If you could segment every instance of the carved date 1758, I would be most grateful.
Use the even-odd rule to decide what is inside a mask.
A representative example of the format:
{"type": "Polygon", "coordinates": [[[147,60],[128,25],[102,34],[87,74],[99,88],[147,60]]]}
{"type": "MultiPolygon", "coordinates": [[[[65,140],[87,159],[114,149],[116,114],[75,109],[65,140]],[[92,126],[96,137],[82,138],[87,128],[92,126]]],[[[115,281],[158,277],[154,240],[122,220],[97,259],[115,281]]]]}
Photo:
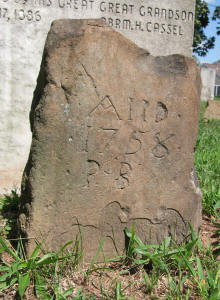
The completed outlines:
{"type": "MultiPolygon", "coordinates": [[[[110,96],[106,95],[100,102],[89,114],[89,125],[87,124],[88,131],[86,145],[86,150],[88,157],[87,161],[88,165],[87,178],[87,186],[88,188],[95,183],[95,177],[100,171],[107,176],[112,173],[103,167],[104,164],[101,158],[99,162],[97,157],[111,157],[111,159],[118,159],[111,156],[111,146],[116,140],[122,143],[119,138],[123,135],[122,131],[126,127],[128,133],[127,144],[124,148],[124,153],[119,153],[124,157],[123,161],[119,161],[117,175],[115,175],[114,182],[115,188],[122,190],[129,186],[129,179],[132,172],[132,168],[131,156],[135,155],[143,148],[144,133],[150,132],[142,124],[146,125],[148,118],[148,109],[152,103],[144,99],[138,101],[130,96],[128,102],[128,114],[127,119],[123,119],[121,115],[117,110],[110,96]],[[92,133],[97,137],[100,133],[103,138],[99,140],[104,140],[103,144],[98,146],[90,145],[93,142],[92,133]],[[112,125],[108,127],[108,118],[114,119],[114,128],[112,125]],[[136,122],[140,126],[131,126],[136,122]],[[94,152],[96,153],[95,158],[91,158],[94,152]]],[[[165,143],[175,135],[171,133],[166,137],[160,138],[160,132],[156,132],[153,137],[155,144],[152,150],[153,156],[157,159],[164,159],[169,153],[169,149],[165,143]]],[[[168,110],[165,104],[160,101],[158,101],[155,107],[155,115],[154,119],[155,125],[165,120],[168,116],[168,110]]]]}

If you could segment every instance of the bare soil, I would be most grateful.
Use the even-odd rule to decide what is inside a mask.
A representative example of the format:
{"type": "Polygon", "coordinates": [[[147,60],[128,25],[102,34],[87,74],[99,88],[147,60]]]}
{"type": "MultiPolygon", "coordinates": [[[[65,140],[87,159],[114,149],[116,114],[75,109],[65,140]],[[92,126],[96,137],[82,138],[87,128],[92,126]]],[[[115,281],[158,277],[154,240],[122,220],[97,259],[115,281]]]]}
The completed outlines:
{"type": "MultiPolygon", "coordinates": [[[[95,296],[97,300],[106,299],[116,299],[115,293],[116,289],[116,282],[121,282],[121,290],[126,299],[133,299],[137,300],[150,299],[166,299],[166,293],[168,290],[168,276],[161,276],[157,284],[153,289],[151,293],[147,291],[143,276],[143,271],[138,269],[134,270],[130,270],[120,263],[111,263],[108,265],[108,269],[102,270],[98,270],[89,275],[87,281],[85,278],[85,274],[88,270],[87,266],[83,270],[71,272],[71,270],[67,270],[66,274],[59,282],[60,287],[62,290],[66,290],[71,287],[75,287],[74,292],[70,295],[70,299],[76,296],[78,289],[81,288],[86,294],[95,296]]],[[[203,214],[203,221],[200,232],[201,240],[205,247],[206,247],[209,242],[209,245],[220,244],[219,237],[215,236],[216,227],[209,216],[203,214]]],[[[3,292],[0,292],[0,299],[7,300],[18,300],[19,298],[17,294],[17,285],[14,285],[13,287],[3,292]]],[[[197,294],[196,289],[189,281],[185,282],[183,293],[189,288],[191,289],[190,298],[194,300],[203,299],[197,294]]],[[[30,285],[25,294],[25,300],[33,300],[37,299],[34,293],[34,285],[30,285]]],[[[1,258],[10,263],[13,259],[7,254],[2,252],[1,258]]],[[[99,267],[101,268],[104,266],[100,264],[99,267]]]]}

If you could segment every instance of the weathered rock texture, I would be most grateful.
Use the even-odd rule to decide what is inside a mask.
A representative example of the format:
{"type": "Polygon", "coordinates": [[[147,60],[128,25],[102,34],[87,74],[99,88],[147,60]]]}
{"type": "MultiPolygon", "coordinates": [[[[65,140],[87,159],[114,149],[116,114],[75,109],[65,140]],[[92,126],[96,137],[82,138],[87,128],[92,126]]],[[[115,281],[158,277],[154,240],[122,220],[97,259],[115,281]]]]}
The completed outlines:
{"type": "Polygon", "coordinates": [[[220,119],[220,103],[219,101],[209,100],[208,103],[204,116],[205,118],[210,119],[220,119]]]}
{"type": "Polygon", "coordinates": [[[93,256],[102,237],[106,236],[104,247],[106,254],[114,253],[114,241],[120,251],[124,248],[124,238],[123,229],[135,223],[136,234],[145,242],[161,242],[165,236],[173,235],[179,241],[186,235],[188,220],[197,231],[201,221],[201,196],[194,183],[193,174],[193,155],[197,132],[200,97],[200,79],[199,72],[193,59],[177,55],[162,57],[154,57],[121,35],[97,21],[87,20],[60,20],[53,23],[46,42],[44,57],[32,107],[32,124],[33,136],[30,156],[23,177],[20,225],[27,237],[45,239],[48,247],[54,249],[73,238],[81,229],[87,256],[93,256]]]}

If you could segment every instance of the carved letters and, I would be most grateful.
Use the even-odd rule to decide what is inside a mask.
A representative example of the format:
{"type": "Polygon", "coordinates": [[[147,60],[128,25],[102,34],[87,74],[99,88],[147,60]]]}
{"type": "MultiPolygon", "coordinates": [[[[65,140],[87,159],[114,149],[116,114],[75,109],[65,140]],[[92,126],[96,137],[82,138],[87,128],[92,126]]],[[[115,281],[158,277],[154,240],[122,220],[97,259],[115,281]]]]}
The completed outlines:
{"type": "Polygon", "coordinates": [[[162,3],[160,7],[152,2],[145,5],[140,1],[132,1],[128,3],[125,1],[119,1],[83,0],[24,0],[18,1],[2,0],[0,11],[0,21],[12,23],[24,23],[28,24],[35,23],[39,26],[41,23],[45,22],[45,11],[56,9],[57,14],[70,13],[81,16],[86,13],[92,15],[100,16],[109,26],[122,31],[133,31],[176,36],[181,36],[185,35],[185,27],[194,22],[194,8],[184,7],[183,8],[167,7],[166,3],[162,3]],[[168,19],[170,23],[166,23],[168,19]]]}
{"type": "MultiPolygon", "coordinates": [[[[142,150],[142,143],[145,143],[146,135],[149,131],[143,129],[148,118],[149,118],[148,111],[152,114],[151,102],[145,99],[139,100],[129,96],[127,101],[128,109],[128,118],[122,118],[114,103],[118,103],[116,98],[114,102],[111,96],[106,95],[94,109],[89,114],[89,120],[87,125],[88,131],[86,145],[87,145],[88,161],[89,164],[87,176],[88,188],[93,184],[97,184],[95,180],[96,175],[100,172],[103,174],[108,175],[112,174],[112,172],[106,165],[106,160],[111,159],[111,145],[115,143],[121,143],[122,139],[122,131],[124,128],[130,132],[127,138],[126,144],[122,153],[126,159],[126,161],[120,161],[117,165],[117,171],[113,180],[115,181],[115,187],[122,190],[129,186],[129,177],[132,172],[132,164],[129,160],[129,155],[135,155],[142,150]],[[110,118],[113,118],[115,127],[113,128],[108,128],[105,121],[110,118]],[[101,142],[95,145],[94,144],[94,139],[98,137],[101,142]],[[129,130],[135,123],[137,127],[135,130],[129,130]],[[96,160],[90,158],[94,156],[96,160]],[[98,158],[100,154],[100,161],[98,158]],[[105,158],[103,159],[103,154],[105,158]]],[[[161,140],[159,131],[153,137],[155,145],[151,151],[155,158],[160,159],[164,158],[169,154],[169,150],[166,141],[175,135],[171,133],[166,137],[161,140]]],[[[158,101],[154,110],[154,123],[158,123],[164,121],[168,116],[168,110],[164,102],[158,101]]]]}

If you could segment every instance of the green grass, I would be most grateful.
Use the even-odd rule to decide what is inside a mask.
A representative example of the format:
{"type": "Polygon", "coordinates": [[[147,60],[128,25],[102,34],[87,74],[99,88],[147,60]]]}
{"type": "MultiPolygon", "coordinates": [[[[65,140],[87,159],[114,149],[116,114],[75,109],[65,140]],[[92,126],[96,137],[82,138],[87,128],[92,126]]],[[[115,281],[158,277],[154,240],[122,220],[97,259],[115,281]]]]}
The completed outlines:
{"type": "Polygon", "coordinates": [[[16,190],[12,190],[10,195],[5,195],[1,197],[0,198],[0,216],[2,216],[5,222],[5,226],[0,226],[0,235],[3,235],[8,237],[9,238],[16,234],[16,220],[18,216],[18,206],[20,197],[19,196],[16,190]]]}
{"type": "Polygon", "coordinates": [[[149,295],[148,299],[195,299],[192,297],[200,297],[199,299],[219,300],[220,294],[220,269],[216,259],[213,249],[209,247],[205,248],[202,244],[200,238],[196,236],[192,228],[189,240],[181,245],[176,245],[168,236],[161,245],[145,244],[135,235],[134,225],[131,233],[126,227],[125,233],[129,240],[129,246],[124,256],[112,259],[116,264],[119,271],[118,276],[115,271],[116,265],[112,266],[108,260],[101,266],[95,262],[86,269],[80,271],[82,275],[82,279],[78,288],[74,281],[74,272],[77,272],[77,268],[81,252],[76,243],[72,250],[67,250],[67,248],[72,242],[68,243],[57,252],[49,252],[45,254],[41,254],[41,243],[36,246],[29,258],[26,257],[23,250],[22,243],[19,243],[17,250],[13,249],[10,244],[0,237],[0,253],[5,252],[11,257],[10,265],[3,258],[0,267],[0,291],[4,291],[11,288],[16,285],[18,295],[23,299],[27,289],[32,285],[35,295],[40,299],[47,300],[60,299],[90,300],[101,299],[117,299],[115,300],[135,299],[135,294],[141,287],[142,293],[142,299],[145,299],[145,295],[149,295]],[[166,287],[162,295],[157,298],[157,286],[166,278],[166,287]],[[92,284],[97,276],[100,278],[99,293],[93,293],[92,284]],[[131,274],[131,270],[139,276],[132,280],[123,280],[123,274],[131,274]],[[72,285],[66,285],[65,288],[61,284],[64,279],[72,280],[72,285]],[[107,274],[108,284],[102,279],[107,274]],[[127,292],[131,287],[134,294],[127,292]],[[138,286],[137,291],[132,287],[138,286]]]}
{"type": "MultiPolygon", "coordinates": [[[[125,234],[129,241],[125,253],[119,257],[115,257],[110,260],[105,260],[103,264],[98,264],[96,260],[99,252],[103,250],[103,242],[98,246],[97,254],[88,266],[82,266],[80,263],[82,259],[81,237],[77,237],[75,242],[69,242],[56,252],[45,252],[38,242],[30,257],[26,257],[21,240],[15,248],[7,241],[15,224],[19,196],[14,190],[11,195],[0,198],[0,211],[6,223],[2,227],[0,239],[0,298],[14,291],[15,299],[25,299],[26,293],[35,295],[38,299],[47,300],[61,300],[65,299],[82,300],[99,300],[104,299],[127,300],[152,299],[184,300],[189,299],[220,300],[220,266],[217,258],[220,254],[220,243],[204,246],[199,236],[196,235],[189,223],[190,235],[181,245],[177,245],[170,237],[166,238],[161,245],[145,244],[135,235],[134,225],[131,232],[125,227],[125,234]]],[[[215,217],[216,230],[215,232],[216,238],[220,238],[220,216],[219,212],[220,206],[220,120],[204,120],[203,115],[207,103],[202,102],[199,126],[199,132],[196,145],[195,160],[195,166],[203,197],[203,211],[215,217]]]]}
{"type": "Polygon", "coordinates": [[[216,101],[220,101],[220,96],[216,97],[214,97],[215,102],[216,101]]]}
{"type": "Polygon", "coordinates": [[[64,277],[64,270],[67,263],[69,268],[73,271],[78,264],[81,253],[78,248],[78,241],[76,240],[75,244],[71,251],[65,251],[65,249],[73,243],[72,241],[67,243],[57,252],[49,252],[41,256],[42,251],[41,244],[37,244],[29,258],[27,258],[21,241],[19,241],[16,251],[7,241],[0,237],[0,253],[5,252],[10,256],[12,260],[10,264],[2,259],[0,270],[1,275],[0,280],[0,291],[8,289],[16,283],[18,286],[18,293],[21,299],[23,299],[26,290],[32,281],[33,284],[34,282],[35,292],[39,299],[54,299],[54,295],[56,299],[66,299],[65,297],[69,295],[73,290],[73,287],[65,291],[60,291],[57,281],[61,273],[64,277]],[[52,289],[53,293],[48,292],[52,289]]]}
{"type": "Polygon", "coordinates": [[[195,157],[195,165],[196,171],[200,185],[201,190],[203,195],[203,210],[212,215],[215,211],[215,205],[219,206],[220,200],[220,120],[204,120],[203,116],[206,105],[205,101],[202,104],[200,118],[199,127],[199,131],[197,139],[195,157]]]}

